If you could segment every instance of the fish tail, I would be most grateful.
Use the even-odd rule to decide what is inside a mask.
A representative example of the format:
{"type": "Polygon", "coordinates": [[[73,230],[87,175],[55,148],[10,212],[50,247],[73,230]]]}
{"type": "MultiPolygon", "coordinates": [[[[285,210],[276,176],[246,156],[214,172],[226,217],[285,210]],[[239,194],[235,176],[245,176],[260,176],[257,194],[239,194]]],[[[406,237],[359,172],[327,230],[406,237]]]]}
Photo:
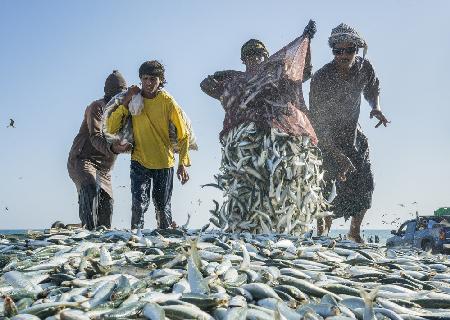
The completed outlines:
{"type": "Polygon", "coordinates": [[[362,288],[360,290],[361,297],[362,297],[366,305],[371,306],[373,305],[373,302],[377,295],[380,287],[378,286],[371,291],[370,292],[366,291],[362,288]]]}

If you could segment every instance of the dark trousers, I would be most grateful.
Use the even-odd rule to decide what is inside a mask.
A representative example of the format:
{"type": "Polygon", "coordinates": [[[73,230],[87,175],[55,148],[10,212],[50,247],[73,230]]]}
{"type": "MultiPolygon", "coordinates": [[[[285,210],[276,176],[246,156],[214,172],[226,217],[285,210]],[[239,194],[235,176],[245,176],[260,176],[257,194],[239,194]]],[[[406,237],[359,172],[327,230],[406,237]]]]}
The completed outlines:
{"type": "Polygon", "coordinates": [[[104,226],[111,229],[112,214],[113,212],[113,200],[106,191],[102,189],[98,190],[95,184],[81,186],[79,193],[79,217],[83,226],[91,231],[99,226],[104,226]]]}
{"type": "Polygon", "coordinates": [[[148,209],[150,202],[150,192],[152,181],[153,181],[152,197],[156,212],[157,227],[161,229],[166,229],[170,227],[172,223],[171,204],[171,200],[173,185],[173,176],[174,168],[154,169],[147,169],[136,161],[131,161],[130,171],[132,200],[132,211],[131,228],[135,229],[139,228],[143,229],[144,225],[144,214],[148,209]]]}
{"type": "MultiPolygon", "coordinates": [[[[360,216],[358,219],[362,219],[366,211],[371,208],[372,200],[372,196],[374,189],[374,182],[369,155],[369,147],[367,139],[363,132],[358,129],[355,144],[349,144],[341,149],[350,160],[355,167],[355,171],[347,174],[347,179],[344,181],[337,180],[336,184],[337,190],[337,195],[333,203],[333,219],[344,217],[346,221],[349,217],[360,216]]],[[[336,180],[337,172],[340,167],[335,160],[331,153],[324,149],[323,154],[324,161],[323,165],[326,172],[325,177],[326,181],[336,180]]],[[[331,190],[331,183],[327,183],[327,193],[331,190]]]]}

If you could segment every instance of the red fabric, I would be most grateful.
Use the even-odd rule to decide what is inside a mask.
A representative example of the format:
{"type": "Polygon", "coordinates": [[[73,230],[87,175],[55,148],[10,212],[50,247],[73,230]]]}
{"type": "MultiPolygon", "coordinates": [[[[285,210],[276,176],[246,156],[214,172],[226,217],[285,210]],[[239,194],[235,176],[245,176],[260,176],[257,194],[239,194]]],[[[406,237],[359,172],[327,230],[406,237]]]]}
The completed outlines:
{"type": "Polygon", "coordinates": [[[255,122],[258,128],[263,129],[277,128],[294,136],[308,135],[313,143],[317,145],[317,137],[311,124],[305,113],[306,109],[302,89],[303,72],[310,39],[306,37],[299,37],[271,56],[267,61],[262,64],[255,75],[244,73],[235,73],[230,77],[225,86],[224,91],[220,98],[226,113],[223,125],[223,129],[220,134],[221,138],[231,129],[245,122],[255,122]]]}

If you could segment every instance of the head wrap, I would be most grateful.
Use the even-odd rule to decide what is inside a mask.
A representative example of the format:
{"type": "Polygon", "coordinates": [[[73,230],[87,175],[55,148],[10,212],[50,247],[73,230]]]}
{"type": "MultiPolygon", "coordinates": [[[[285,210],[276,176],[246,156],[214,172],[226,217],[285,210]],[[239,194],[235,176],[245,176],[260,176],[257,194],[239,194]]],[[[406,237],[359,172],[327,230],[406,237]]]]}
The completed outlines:
{"type": "Polygon", "coordinates": [[[120,72],[116,70],[113,70],[113,71],[107,78],[105,82],[104,89],[104,98],[107,103],[112,97],[121,92],[125,90],[127,87],[126,81],[120,72]]]}
{"type": "Polygon", "coordinates": [[[269,53],[267,49],[264,44],[259,40],[255,39],[251,39],[245,43],[244,44],[241,48],[241,59],[243,60],[247,57],[256,54],[262,54],[267,58],[269,57],[269,53]]]}
{"type": "Polygon", "coordinates": [[[330,48],[334,48],[336,44],[344,42],[348,42],[353,44],[359,48],[364,48],[363,55],[363,60],[367,52],[368,47],[366,42],[358,32],[353,28],[346,24],[342,23],[336,27],[332,31],[328,41],[330,48]]]}

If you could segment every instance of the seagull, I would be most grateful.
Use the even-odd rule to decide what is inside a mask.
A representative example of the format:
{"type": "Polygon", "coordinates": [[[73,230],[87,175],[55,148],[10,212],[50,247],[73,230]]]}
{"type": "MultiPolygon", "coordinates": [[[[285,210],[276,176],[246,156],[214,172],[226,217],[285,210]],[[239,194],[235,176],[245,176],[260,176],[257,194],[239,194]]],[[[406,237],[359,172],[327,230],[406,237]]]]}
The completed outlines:
{"type": "Polygon", "coordinates": [[[201,199],[198,199],[197,201],[199,206],[200,206],[202,202],[201,199]]]}
{"type": "Polygon", "coordinates": [[[413,204],[417,204],[417,202],[415,201],[413,202],[411,203],[413,204]]]}
{"type": "Polygon", "coordinates": [[[398,206],[405,207],[405,205],[403,204],[397,204],[400,205],[398,206]]]}
{"type": "Polygon", "coordinates": [[[9,209],[6,205],[5,210],[5,211],[9,211],[9,209]]]}
{"type": "Polygon", "coordinates": [[[10,124],[6,127],[9,128],[10,127],[15,128],[14,123],[15,125],[15,121],[12,119],[10,119],[10,124]]]}

